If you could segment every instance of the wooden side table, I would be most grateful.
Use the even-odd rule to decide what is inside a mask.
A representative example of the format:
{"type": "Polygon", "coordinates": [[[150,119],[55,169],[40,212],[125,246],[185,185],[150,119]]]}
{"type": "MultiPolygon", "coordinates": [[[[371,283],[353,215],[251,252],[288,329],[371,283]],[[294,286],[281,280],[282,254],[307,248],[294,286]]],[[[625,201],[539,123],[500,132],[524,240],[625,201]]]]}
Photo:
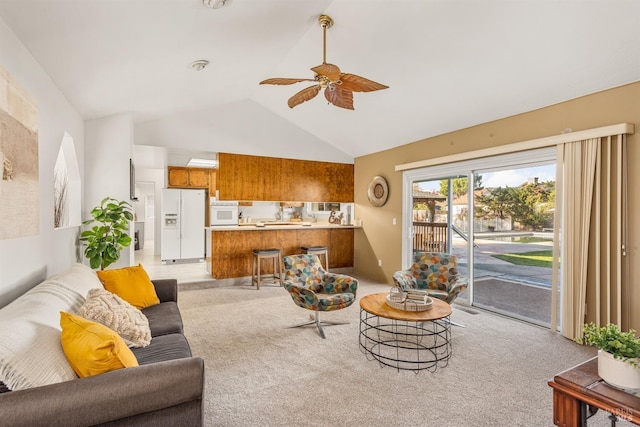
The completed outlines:
{"type": "Polygon", "coordinates": [[[360,330],[359,343],[361,350],[369,359],[378,361],[380,365],[393,367],[398,370],[409,370],[418,371],[426,369],[433,372],[439,367],[443,367],[447,365],[452,353],[451,338],[451,324],[449,320],[452,310],[449,304],[433,297],[433,309],[425,311],[406,311],[393,308],[386,304],[387,293],[379,293],[363,297],[360,301],[360,330]]]}
{"type": "Polygon", "coordinates": [[[587,419],[599,409],[605,410],[611,414],[612,426],[619,418],[640,426],[640,397],[609,386],[597,374],[597,356],[555,376],[553,380],[547,383],[553,388],[553,421],[555,425],[565,427],[583,427],[587,425],[587,419]]]}

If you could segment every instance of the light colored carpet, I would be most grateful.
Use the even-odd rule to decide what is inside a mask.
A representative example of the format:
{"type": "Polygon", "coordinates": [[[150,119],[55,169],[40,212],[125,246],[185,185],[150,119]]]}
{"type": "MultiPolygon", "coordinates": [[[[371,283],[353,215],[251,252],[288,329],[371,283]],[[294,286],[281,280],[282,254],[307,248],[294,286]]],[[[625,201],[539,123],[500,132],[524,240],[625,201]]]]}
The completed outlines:
{"type": "MultiPolygon", "coordinates": [[[[206,366],[206,396],[205,423],[209,426],[552,426],[552,389],[546,384],[555,374],[595,355],[595,349],[584,347],[542,328],[482,311],[475,314],[454,307],[452,320],[465,324],[466,328],[452,327],[453,354],[448,366],[434,372],[398,371],[368,359],[359,349],[359,306],[357,302],[349,308],[320,315],[328,320],[347,321],[351,324],[324,328],[328,339],[322,340],[313,327],[289,329],[284,328],[307,320],[309,312],[295,305],[285,290],[275,285],[263,285],[259,291],[246,285],[181,291],[178,301],[193,354],[204,358],[206,366]]],[[[389,287],[360,280],[359,296],[379,292],[388,292],[389,287]]]]}

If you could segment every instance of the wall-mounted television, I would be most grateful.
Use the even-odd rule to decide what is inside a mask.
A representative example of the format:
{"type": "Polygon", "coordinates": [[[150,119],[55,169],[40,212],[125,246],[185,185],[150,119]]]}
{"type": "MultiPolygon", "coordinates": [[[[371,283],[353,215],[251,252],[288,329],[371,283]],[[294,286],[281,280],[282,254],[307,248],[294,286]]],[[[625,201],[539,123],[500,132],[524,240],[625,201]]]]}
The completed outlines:
{"type": "Polygon", "coordinates": [[[133,201],[138,201],[138,198],[136,197],[135,184],[135,166],[132,159],[130,159],[130,200],[133,201]]]}

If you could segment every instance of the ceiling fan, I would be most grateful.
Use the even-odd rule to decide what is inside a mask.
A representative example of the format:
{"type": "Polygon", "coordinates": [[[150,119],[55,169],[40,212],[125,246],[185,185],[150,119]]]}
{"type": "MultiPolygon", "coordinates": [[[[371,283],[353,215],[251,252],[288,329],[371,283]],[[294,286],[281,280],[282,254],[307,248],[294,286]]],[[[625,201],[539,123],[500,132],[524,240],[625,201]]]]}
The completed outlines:
{"type": "Polygon", "coordinates": [[[354,74],[342,73],[338,66],[326,62],[326,30],[333,25],[333,21],[328,15],[320,15],[318,21],[323,30],[323,63],[310,69],[315,73],[314,79],[300,78],[272,78],[261,81],[260,84],[289,85],[305,81],[311,81],[316,83],[314,85],[302,90],[291,97],[288,101],[289,108],[292,108],[304,102],[313,99],[324,87],[324,95],[328,102],[338,107],[353,110],[353,92],[369,92],[389,88],[387,86],[354,74]]]}

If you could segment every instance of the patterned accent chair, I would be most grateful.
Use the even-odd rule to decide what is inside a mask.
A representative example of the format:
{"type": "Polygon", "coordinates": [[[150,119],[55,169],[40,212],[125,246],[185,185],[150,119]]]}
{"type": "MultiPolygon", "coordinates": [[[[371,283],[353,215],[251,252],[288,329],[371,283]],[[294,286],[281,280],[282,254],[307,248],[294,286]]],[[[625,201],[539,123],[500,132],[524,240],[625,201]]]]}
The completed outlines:
{"type": "Polygon", "coordinates": [[[451,304],[462,291],[468,287],[468,280],[460,275],[457,266],[457,257],[453,254],[434,252],[427,252],[416,255],[416,260],[409,270],[396,271],[392,277],[395,285],[405,291],[409,289],[420,289],[427,290],[430,296],[440,299],[451,304]]]}
{"type": "Polygon", "coordinates": [[[283,257],[285,278],[284,276],[283,286],[289,293],[295,304],[305,309],[315,311],[315,316],[310,314],[310,321],[292,326],[292,328],[308,325],[316,325],[320,335],[324,340],[325,336],[322,326],[342,324],[338,322],[320,321],[319,312],[324,311],[331,311],[346,308],[355,302],[358,280],[348,275],[326,272],[323,268],[317,255],[311,254],[287,256],[283,257]]]}

